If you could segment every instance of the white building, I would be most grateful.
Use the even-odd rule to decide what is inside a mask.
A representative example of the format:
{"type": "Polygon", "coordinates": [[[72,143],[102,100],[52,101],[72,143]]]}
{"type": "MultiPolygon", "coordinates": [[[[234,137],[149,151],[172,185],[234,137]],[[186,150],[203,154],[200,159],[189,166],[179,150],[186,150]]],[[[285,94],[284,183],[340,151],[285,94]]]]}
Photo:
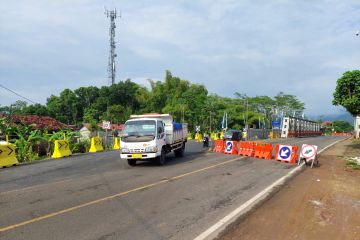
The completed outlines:
{"type": "Polygon", "coordinates": [[[360,137],[360,116],[356,116],[355,118],[354,125],[355,135],[358,140],[360,137]]]}

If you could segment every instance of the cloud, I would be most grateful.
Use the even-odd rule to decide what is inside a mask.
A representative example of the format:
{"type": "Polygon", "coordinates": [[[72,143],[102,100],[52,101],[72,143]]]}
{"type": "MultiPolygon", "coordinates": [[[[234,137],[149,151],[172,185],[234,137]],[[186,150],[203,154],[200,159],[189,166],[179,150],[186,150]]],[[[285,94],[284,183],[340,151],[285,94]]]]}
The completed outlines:
{"type": "MultiPolygon", "coordinates": [[[[360,60],[360,39],[353,35],[360,27],[359,2],[350,0],[344,1],[326,0],[320,1],[289,1],[285,0],[267,1],[207,0],[192,1],[188,0],[171,1],[159,0],[151,1],[141,0],[137,1],[123,0],[117,7],[122,16],[116,20],[117,79],[131,78],[140,83],[145,82],[147,78],[163,79],[165,69],[171,70],[173,74],[195,83],[203,83],[211,92],[226,96],[233,97],[234,92],[242,92],[250,96],[263,95],[275,96],[280,90],[295,95],[306,103],[309,113],[331,113],[334,109],[331,104],[332,93],[338,79],[344,71],[359,68],[360,60]]],[[[0,7],[0,82],[12,89],[16,90],[43,103],[50,94],[57,94],[64,88],[76,88],[89,85],[107,85],[108,34],[109,20],[103,13],[103,4],[110,8],[115,7],[109,1],[77,0],[50,1],[40,0],[22,0],[4,3],[0,7]]],[[[16,97],[5,100],[1,91],[1,105],[12,103],[16,97]]]]}

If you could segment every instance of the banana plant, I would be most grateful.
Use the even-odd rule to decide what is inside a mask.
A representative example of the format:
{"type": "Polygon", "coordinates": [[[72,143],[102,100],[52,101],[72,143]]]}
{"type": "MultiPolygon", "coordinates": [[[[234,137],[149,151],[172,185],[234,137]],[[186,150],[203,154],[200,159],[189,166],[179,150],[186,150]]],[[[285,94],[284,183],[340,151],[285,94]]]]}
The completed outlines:
{"type": "Polygon", "coordinates": [[[30,126],[25,126],[21,128],[16,129],[15,134],[16,132],[17,138],[15,141],[17,155],[18,161],[23,162],[30,161],[39,157],[38,155],[40,142],[42,139],[42,135],[40,131],[41,130],[33,130],[33,125],[28,125],[30,126]],[[38,146],[37,151],[33,152],[33,146],[38,146]]]}

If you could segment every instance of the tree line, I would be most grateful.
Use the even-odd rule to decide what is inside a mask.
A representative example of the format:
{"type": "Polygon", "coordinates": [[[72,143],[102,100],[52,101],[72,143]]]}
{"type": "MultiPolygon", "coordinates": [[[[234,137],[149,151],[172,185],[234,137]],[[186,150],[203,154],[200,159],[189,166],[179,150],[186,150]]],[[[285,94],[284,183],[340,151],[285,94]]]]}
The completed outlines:
{"type": "Polygon", "coordinates": [[[235,92],[233,97],[223,97],[216,94],[210,94],[204,85],[191,83],[188,81],[172,75],[171,71],[166,71],[165,80],[161,81],[148,80],[150,84],[150,89],[135,83],[128,79],[112,85],[99,87],[92,86],[79,88],[74,90],[64,89],[58,96],[52,95],[48,98],[45,105],[37,104],[28,105],[22,100],[8,106],[0,107],[0,113],[23,114],[45,116],[50,116],[65,124],[80,125],[85,122],[95,125],[103,120],[107,120],[113,123],[124,123],[131,114],[140,114],[148,112],[171,113],[177,122],[188,122],[190,130],[194,130],[196,126],[200,126],[205,130],[220,130],[222,119],[226,111],[228,118],[228,128],[240,129],[247,124],[250,125],[271,128],[271,121],[279,117],[288,115],[301,117],[305,106],[296,96],[280,92],[275,97],[263,96],[250,97],[242,93],[235,92]]]}

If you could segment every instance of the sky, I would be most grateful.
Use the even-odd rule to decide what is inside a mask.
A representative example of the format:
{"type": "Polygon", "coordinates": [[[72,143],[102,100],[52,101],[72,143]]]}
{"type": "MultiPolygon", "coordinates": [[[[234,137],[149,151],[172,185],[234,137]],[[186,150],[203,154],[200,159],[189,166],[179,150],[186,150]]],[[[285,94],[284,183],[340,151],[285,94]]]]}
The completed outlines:
{"type": "MultiPolygon", "coordinates": [[[[252,97],[265,95],[272,97],[281,91],[293,95],[305,103],[305,114],[312,115],[334,114],[344,112],[344,108],[332,106],[332,95],[336,86],[336,81],[346,71],[359,69],[360,59],[360,38],[354,34],[360,29],[360,1],[282,0],[265,1],[253,0],[178,0],[174,1],[160,0],[126,0],[118,1],[74,0],[20,0],[14,1],[0,0],[0,84],[37,103],[45,104],[50,94],[57,95],[66,88],[74,89],[84,86],[99,86],[108,85],[107,67],[109,52],[109,31],[110,21],[104,13],[104,5],[109,9],[116,7],[122,18],[116,18],[116,82],[129,78],[135,82],[148,87],[147,79],[164,80],[166,70],[170,70],[173,75],[194,83],[205,85],[209,92],[226,97],[234,97],[235,91],[252,97]]],[[[25,100],[8,91],[0,88],[0,106],[9,105],[17,100],[25,100]]]]}

